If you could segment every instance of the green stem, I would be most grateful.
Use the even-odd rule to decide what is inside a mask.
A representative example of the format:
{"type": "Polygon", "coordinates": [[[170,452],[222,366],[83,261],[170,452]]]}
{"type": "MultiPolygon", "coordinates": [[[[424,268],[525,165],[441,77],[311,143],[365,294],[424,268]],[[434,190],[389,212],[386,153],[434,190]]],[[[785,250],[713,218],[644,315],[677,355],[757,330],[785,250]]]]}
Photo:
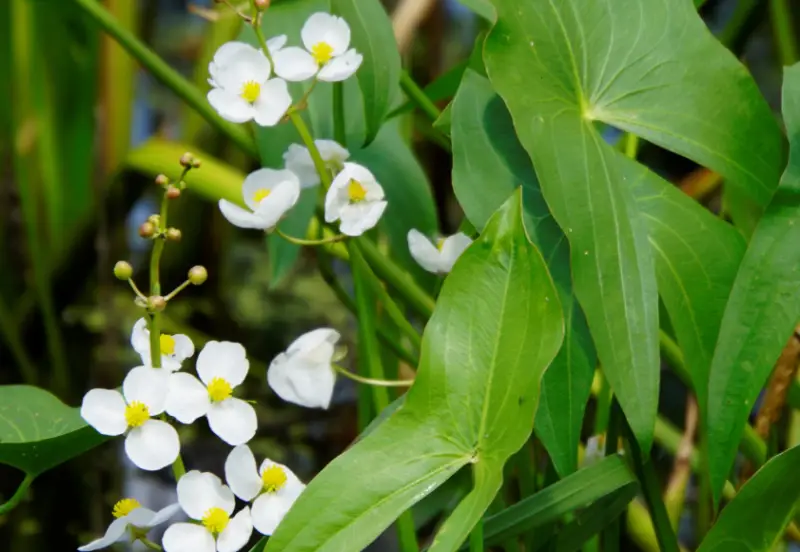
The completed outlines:
{"type": "Polygon", "coordinates": [[[171,300],[184,289],[192,284],[190,280],[186,280],[167,295],[163,297],[167,302],[171,300]]]}
{"type": "Polygon", "coordinates": [[[626,133],[625,137],[624,152],[627,157],[631,159],[636,159],[638,152],[639,144],[639,140],[638,136],[632,133],[626,133]]]}
{"type": "Polygon", "coordinates": [[[287,235],[277,228],[275,228],[275,233],[282,238],[287,241],[294,244],[304,246],[315,246],[328,244],[346,240],[349,236],[341,234],[326,238],[314,240],[299,238],[287,235]]]}
{"type": "Polygon", "coordinates": [[[353,373],[341,366],[336,364],[332,364],[334,370],[343,376],[354,381],[368,385],[384,387],[409,387],[414,384],[414,380],[393,380],[377,379],[365,377],[353,373]]]}
{"type": "Polygon", "coordinates": [[[382,304],[389,318],[411,342],[414,347],[418,350],[420,349],[422,340],[420,334],[408,320],[404,313],[390,295],[377,277],[367,264],[365,268],[368,272],[368,280],[370,284],[377,301],[382,304]]]}
{"type": "Polygon", "coordinates": [[[105,10],[97,0],[73,0],[77,5],[107,33],[111,36],[133,57],[137,60],[159,80],[192,108],[217,130],[228,137],[247,154],[254,158],[258,158],[258,150],[252,138],[244,127],[235,125],[222,119],[206,100],[205,95],[171,67],[105,10]]]}
{"type": "Polygon", "coordinates": [[[402,89],[406,94],[433,123],[440,117],[441,112],[435,104],[428,97],[424,91],[411,77],[407,71],[403,70],[400,76],[400,85],[402,89]]]}
{"type": "Polygon", "coordinates": [[[15,492],[9,500],[2,504],[0,504],[0,516],[5,515],[19,505],[19,504],[24,497],[28,489],[35,478],[35,476],[28,474],[26,474],[23,480],[20,484],[15,492]]]}
{"type": "Polygon", "coordinates": [[[128,281],[129,285],[136,295],[136,296],[145,301],[147,300],[147,298],[141,291],[138,287],[133,279],[134,278],[129,278],[128,281]]]}
{"type": "Polygon", "coordinates": [[[336,82],[333,86],[334,134],[334,138],[338,143],[344,147],[347,147],[346,142],[345,113],[343,82],[336,82]]]}
{"type": "Polygon", "coordinates": [[[147,547],[153,550],[161,551],[164,549],[159,545],[151,541],[145,537],[139,537],[138,540],[147,547]]]}
{"type": "Polygon", "coordinates": [[[789,66],[794,64],[798,59],[797,42],[793,25],[791,8],[790,10],[787,0],[770,0],[770,15],[779,54],[783,66],[789,66]]]}
{"type": "Polygon", "coordinates": [[[470,552],[483,552],[484,548],[483,525],[483,521],[484,520],[480,519],[471,531],[469,539],[469,548],[470,552]]]}
{"type": "Polygon", "coordinates": [[[327,190],[332,185],[332,178],[323,159],[315,143],[308,127],[300,114],[296,111],[290,110],[289,115],[290,120],[294,125],[298,132],[302,140],[309,152],[315,167],[320,177],[324,189],[327,190]]]}

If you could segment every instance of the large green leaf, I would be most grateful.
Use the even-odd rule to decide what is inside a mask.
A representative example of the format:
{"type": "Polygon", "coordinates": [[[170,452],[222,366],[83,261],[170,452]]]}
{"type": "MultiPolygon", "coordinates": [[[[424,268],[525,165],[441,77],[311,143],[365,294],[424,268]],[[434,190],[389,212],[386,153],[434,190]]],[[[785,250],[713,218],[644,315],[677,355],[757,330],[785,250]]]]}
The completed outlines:
{"type": "Polygon", "coordinates": [[[307,487],[267,544],[267,550],[316,551],[361,550],[383,531],[399,514],[426,495],[464,465],[471,464],[475,478],[475,489],[456,510],[447,535],[441,535],[439,550],[455,550],[484,511],[502,475],[503,464],[529,437],[536,407],[541,376],[560,346],[564,326],[556,292],[540,253],[529,243],[522,225],[521,193],[514,193],[487,225],[481,237],[463,254],[447,278],[432,318],[426,327],[417,379],[401,407],[367,436],[326,467],[307,487]]]}
{"type": "Polygon", "coordinates": [[[750,242],[728,302],[711,368],[708,392],[709,456],[712,484],[717,500],[732,463],[748,416],[761,389],[800,317],[800,296],[797,292],[800,282],[800,250],[797,246],[800,235],[798,220],[800,213],[800,65],[786,69],[783,94],[783,113],[791,144],[789,163],[773,201],[761,219],[750,242]]]}
{"type": "Polygon", "coordinates": [[[789,522],[797,505],[800,494],[800,472],[797,468],[800,458],[800,447],[795,447],[776,456],[768,462],[747,482],[726,507],[699,547],[698,552],[722,551],[727,552],[766,552],[771,551],[789,522]]]}
{"type": "Polygon", "coordinates": [[[647,237],[649,225],[635,201],[632,186],[642,178],[641,167],[604,143],[595,129],[596,120],[629,131],[714,169],[764,207],[769,200],[777,182],[781,156],[781,134],[756,86],[739,62],[714,40],[688,0],[622,0],[611,2],[538,0],[520,4],[512,0],[492,0],[498,21],[485,42],[484,58],[490,79],[510,108],[520,139],[532,158],[546,201],[570,243],[575,292],[587,317],[601,363],[638,440],[646,450],[651,442],[658,394],[656,256],[647,237]],[[724,100],[707,92],[712,89],[726,89],[724,100]],[[676,80],[674,67],[682,68],[676,80]]]}
{"type": "Polygon", "coordinates": [[[492,213],[520,184],[523,190],[524,221],[532,240],[544,256],[559,293],[566,320],[564,345],[543,378],[540,405],[536,415],[535,429],[546,448],[559,474],[565,476],[577,469],[577,452],[584,412],[589,397],[596,359],[584,316],[573,297],[567,244],[563,233],[552,218],[542,197],[530,159],[516,138],[510,115],[488,80],[468,68],[452,104],[451,134],[453,150],[453,189],[469,221],[479,229],[483,228],[492,213]]]}
{"type": "Polygon", "coordinates": [[[37,387],[21,385],[0,386],[0,463],[15,467],[32,476],[38,475],[102,443],[107,439],[85,423],[77,408],[68,407],[52,394],[37,387]]]}
{"type": "Polygon", "coordinates": [[[367,133],[366,138],[367,145],[376,138],[386,116],[398,92],[398,84],[401,68],[401,62],[391,23],[380,0],[331,0],[332,11],[345,18],[351,27],[352,41],[351,47],[356,48],[365,58],[356,75],[362,92],[367,133]]]}

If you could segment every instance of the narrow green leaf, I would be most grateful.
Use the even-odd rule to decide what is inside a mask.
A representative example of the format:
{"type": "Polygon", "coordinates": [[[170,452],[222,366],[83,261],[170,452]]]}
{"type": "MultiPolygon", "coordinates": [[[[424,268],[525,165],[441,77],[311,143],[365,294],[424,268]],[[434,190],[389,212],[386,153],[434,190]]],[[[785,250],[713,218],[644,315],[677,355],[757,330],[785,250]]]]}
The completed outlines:
{"type": "Polygon", "coordinates": [[[525,237],[521,213],[521,193],[514,193],[487,225],[483,235],[463,254],[448,277],[424,335],[421,361],[414,386],[410,389],[403,406],[340,457],[333,461],[311,482],[268,543],[267,550],[316,551],[361,550],[405,510],[431,491],[468,462],[485,473],[473,491],[474,507],[463,506],[454,521],[457,525],[446,549],[455,549],[483,512],[485,501],[507,460],[530,436],[541,376],[560,346],[563,324],[556,292],[541,256],[525,237]]]}
{"type": "Polygon", "coordinates": [[[717,500],[734,459],[749,414],[759,393],[800,317],[800,296],[797,292],[800,282],[800,250],[797,246],[800,235],[800,227],[797,223],[800,210],[800,64],[785,70],[783,97],[783,114],[791,144],[791,152],[788,166],[773,201],[761,218],[745,254],[724,314],[717,347],[712,362],[708,387],[709,460],[713,491],[717,500]]]}
{"type": "Polygon", "coordinates": [[[32,476],[38,475],[105,442],[108,438],[99,434],[82,419],[78,408],[72,408],[65,405],[51,393],[37,387],[21,385],[0,386],[0,463],[15,467],[32,476]]]}
{"type": "Polygon", "coordinates": [[[800,472],[797,468],[800,458],[800,447],[795,447],[774,457],[761,468],[741,489],[734,498],[723,510],[717,521],[698,548],[698,552],[724,551],[729,552],[769,552],[781,537],[795,510],[800,494],[800,472]]]}
{"type": "Polygon", "coordinates": [[[363,63],[356,74],[363,96],[364,111],[367,130],[365,144],[369,144],[376,138],[386,116],[390,109],[399,90],[398,85],[401,68],[401,62],[391,23],[380,0],[331,0],[331,7],[333,12],[345,18],[351,29],[351,46],[364,56],[363,63]]]}

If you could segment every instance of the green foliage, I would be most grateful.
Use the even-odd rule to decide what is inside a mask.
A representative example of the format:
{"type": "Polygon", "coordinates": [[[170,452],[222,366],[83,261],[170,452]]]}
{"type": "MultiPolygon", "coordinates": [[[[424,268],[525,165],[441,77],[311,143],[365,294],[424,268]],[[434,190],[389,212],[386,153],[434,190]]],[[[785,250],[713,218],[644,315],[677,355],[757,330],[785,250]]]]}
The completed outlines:
{"type": "Polygon", "coordinates": [[[528,242],[522,226],[521,195],[518,191],[505,203],[488,224],[481,238],[464,254],[445,283],[440,302],[424,333],[422,357],[414,386],[409,392],[404,405],[351,449],[328,465],[310,484],[267,545],[267,550],[317,550],[362,549],[402,512],[466,464],[472,467],[475,487],[456,510],[439,535],[435,549],[456,550],[491,501],[502,478],[502,464],[528,439],[537,404],[539,378],[558,350],[564,328],[557,296],[539,252],[528,242]],[[319,504],[328,505],[321,513],[319,504]]]}

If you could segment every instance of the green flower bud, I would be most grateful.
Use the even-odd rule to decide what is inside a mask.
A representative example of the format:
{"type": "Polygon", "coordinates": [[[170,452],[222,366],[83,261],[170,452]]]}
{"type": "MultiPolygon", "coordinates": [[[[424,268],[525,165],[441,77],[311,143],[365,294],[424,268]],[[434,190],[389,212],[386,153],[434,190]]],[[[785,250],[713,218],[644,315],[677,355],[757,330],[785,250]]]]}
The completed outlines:
{"type": "Polygon", "coordinates": [[[182,234],[180,230],[176,228],[169,228],[166,232],[166,239],[170,241],[178,242],[182,239],[182,234]]]}
{"type": "Polygon", "coordinates": [[[131,265],[125,261],[118,261],[115,265],[113,271],[116,278],[122,281],[128,281],[132,276],[133,270],[131,265]]]}
{"type": "Polygon", "coordinates": [[[155,178],[155,182],[158,186],[165,187],[169,184],[169,179],[166,175],[162,174],[160,174],[155,178]]]}
{"type": "Polygon", "coordinates": [[[181,194],[181,190],[178,188],[174,186],[170,185],[167,189],[166,194],[167,198],[171,200],[179,198],[181,194]]]}
{"type": "Polygon", "coordinates": [[[148,298],[148,308],[154,311],[158,312],[162,311],[166,308],[167,302],[162,296],[152,296],[148,298]]]}
{"type": "Polygon", "coordinates": [[[200,168],[202,164],[201,160],[195,158],[192,163],[192,167],[196,169],[200,168]]]}
{"type": "Polygon", "coordinates": [[[139,234],[141,237],[146,239],[151,238],[155,235],[156,231],[156,226],[152,222],[148,221],[142,224],[139,228],[139,234]]]}
{"type": "Polygon", "coordinates": [[[188,167],[192,166],[194,160],[193,155],[189,152],[185,152],[181,157],[179,161],[182,166],[184,167],[188,167]]]}
{"type": "Polygon", "coordinates": [[[200,285],[204,283],[207,279],[208,275],[206,268],[202,266],[198,265],[191,268],[188,273],[188,278],[190,282],[194,285],[200,285]]]}

